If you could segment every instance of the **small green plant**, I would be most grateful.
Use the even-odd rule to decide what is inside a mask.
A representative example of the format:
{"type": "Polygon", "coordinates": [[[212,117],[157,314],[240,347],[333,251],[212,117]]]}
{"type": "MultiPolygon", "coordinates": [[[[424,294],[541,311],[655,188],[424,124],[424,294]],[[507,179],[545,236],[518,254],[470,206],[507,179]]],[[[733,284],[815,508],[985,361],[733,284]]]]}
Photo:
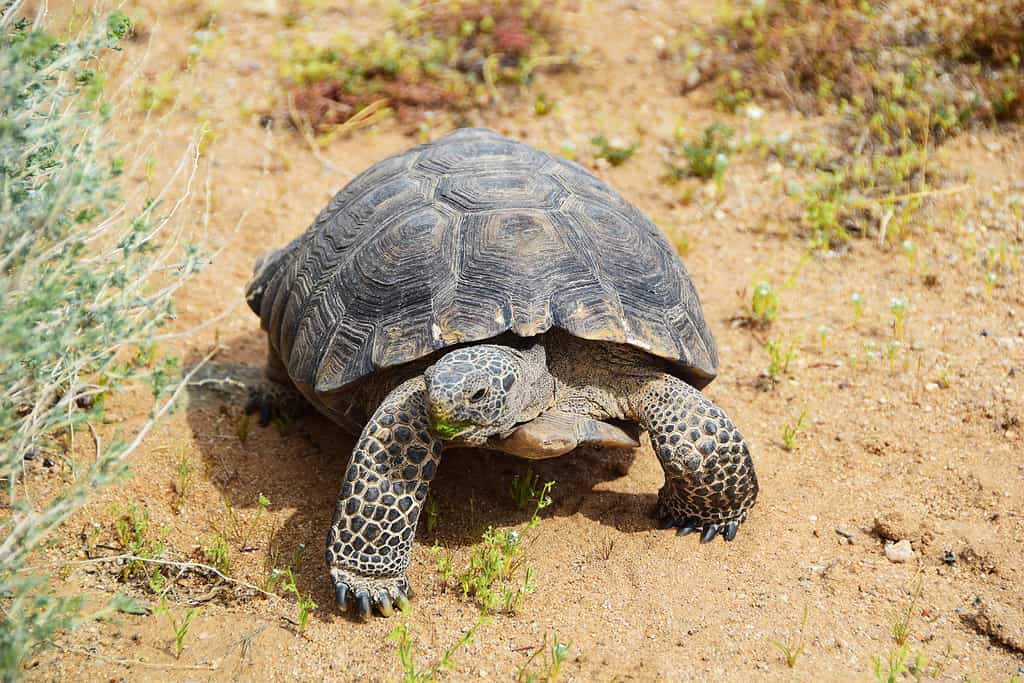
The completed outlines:
{"type": "Polygon", "coordinates": [[[754,287],[751,302],[751,318],[758,326],[767,327],[777,318],[779,305],[778,295],[769,281],[758,281],[754,287]]]}
{"type": "Polygon", "coordinates": [[[550,492],[555,482],[548,482],[542,488],[536,499],[534,511],[523,532],[513,529],[498,530],[490,527],[484,532],[481,543],[475,547],[464,570],[456,571],[450,556],[437,542],[432,550],[437,558],[437,570],[446,583],[457,584],[464,597],[475,599],[486,614],[499,609],[509,614],[520,611],[526,597],[536,589],[533,567],[525,567],[521,581],[515,577],[525,561],[525,550],[523,546],[523,535],[540,522],[539,511],[551,504],[550,492]]]}
{"type": "Polygon", "coordinates": [[[788,668],[794,668],[799,658],[804,652],[806,645],[804,635],[808,612],[805,606],[800,625],[797,630],[789,635],[785,642],[772,639],[768,641],[781,652],[788,668]]]}
{"type": "Polygon", "coordinates": [[[893,314],[894,318],[894,334],[897,340],[902,340],[904,331],[904,323],[907,311],[907,300],[903,297],[899,296],[893,298],[890,303],[890,310],[893,314]]]}
{"type": "Polygon", "coordinates": [[[150,518],[148,510],[144,508],[140,511],[135,501],[130,501],[123,515],[118,504],[112,505],[112,512],[116,517],[114,525],[117,542],[122,549],[134,557],[123,564],[120,575],[122,580],[128,580],[143,575],[149,582],[154,592],[159,592],[165,578],[159,568],[154,569],[145,559],[157,559],[163,556],[165,549],[163,541],[152,538],[150,532],[150,518]]]}
{"type": "Polygon", "coordinates": [[[900,646],[906,646],[910,636],[912,621],[914,614],[916,605],[920,597],[923,585],[919,579],[912,591],[910,599],[906,607],[894,613],[891,634],[895,643],[900,646]]]}
{"type": "Polygon", "coordinates": [[[188,457],[183,455],[179,461],[177,469],[177,477],[174,487],[174,499],[172,503],[172,508],[176,513],[180,513],[191,490],[193,482],[192,470],[190,461],[188,457]]]}
{"type": "MultiPolygon", "coordinates": [[[[538,476],[533,471],[529,465],[521,477],[518,473],[513,479],[510,490],[513,502],[516,508],[520,510],[524,509],[528,506],[537,502],[543,494],[544,486],[538,486],[540,482],[538,476]]],[[[554,482],[549,482],[546,486],[550,486],[554,482]]]]}
{"type": "Polygon", "coordinates": [[[312,599],[312,594],[303,594],[298,588],[292,568],[288,568],[283,572],[284,580],[282,587],[285,591],[293,593],[296,599],[297,621],[299,634],[303,633],[307,625],[309,614],[318,607],[317,603],[312,599]]]}
{"type": "Polygon", "coordinates": [[[229,576],[231,572],[231,566],[230,552],[227,540],[222,534],[218,533],[214,537],[212,544],[204,550],[204,557],[209,564],[226,576],[229,576]]]}
{"type": "Polygon", "coordinates": [[[908,261],[909,270],[913,273],[916,265],[917,251],[916,247],[913,241],[909,239],[903,241],[903,251],[908,261]]]}
{"type": "Polygon", "coordinates": [[[572,642],[568,641],[564,642],[560,640],[557,633],[552,634],[551,646],[548,646],[546,635],[542,643],[518,670],[516,679],[517,683],[557,683],[563,666],[568,657],[572,642]],[[544,660],[539,670],[535,671],[530,668],[540,654],[544,652],[544,660]]]}
{"type": "Polygon", "coordinates": [[[557,103],[552,100],[548,100],[544,93],[538,93],[534,102],[534,113],[538,116],[545,116],[549,114],[554,110],[557,103]]]}
{"type": "Polygon", "coordinates": [[[440,658],[424,669],[417,668],[414,653],[414,643],[408,623],[408,606],[402,610],[401,619],[389,634],[389,638],[396,644],[397,652],[403,671],[402,679],[403,683],[432,683],[437,680],[440,673],[454,668],[455,664],[454,658],[457,652],[470,642],[479,628],[484,625],[490,623],[490,619],[485,612],[481,612],[476,622],[466,630],[460,638],[442,654],[440,658]]]}
{"type": "Polygon", "coordinates": [[[245,552],[254,549],[250,544],[256,531],[259,521],[266,511],[270,503],[267,497],[261,493],[257,496],[255,513],[246,519],[236,511],[229,497],[225,496],[224,503],[228,523],[226,529],[220,532],[235,545],[239,551],[245,552]]]}
{"type": "Polygon", "coordinates": [[[783,445],[785,450],[790,451],[795,450],[797,433],[805,429],[807,422],[807,409],[804,407],[795,425],[787,424],[783,426],[783,445]]]}
{"type": "Polygon", "coordinates": [[[617,142],[610,142],[603,134],[592,137],[591,142],[594,148],[594,157],[604,159],[613,166],[619,166],[630,158],[634,153],[638,147],[639,143],[626,144],[617,142]]]}
{"type": "Polygon", "coordinates": [[[831,329],[825,325],[821,325],[818,329],[818,333],[819,337],[820,345],[822,352],[825,352],[827,349],[829,337],[831,333],[831,329]]]}
{"type": "Polygon", "coordinates": [[[796,342],[790,342],[787,346],[782,337],[772,340],[768,340],[764,346],[769,356],[769,365],[767,369],[768,375],[772,380],[777,380],[779,376],[788,372],[790,363],[796,358],[796,342]]]}
{"type": "Polygon", "coordinates": [[[175,618],[167,604],[165,596],[161,596],[160,606],[154,611],[165,614],[172,627],[175,638],[175,657],[180,658],[183,648],[184,640],[187,634],[192,620],[199,612],[197,608],[192,607],[188,608],[180,621],[175,618]]]}
{"type": "Polygon", "coordinates": [[[863,317],[865,304],[863,296],[859,292],[854,292],[851,297],[851,304],[853,308],[854,316],[853,324],[855,328],[863,317]]]}
{"type": "Polygon", "coordinates": [[[993,291],[998,279],[996,273],[991,271],[986,274],[985,280],[985,284],[986,298],[991,300],[993,291]]]}
{"type": "MultiPolygon", "coordinates": [[[[683,142],[682,149],[683,154],[687,161],[689,175],[706,180],[713,179],[719,184],[728,166],[732,150],[730,144],[734,131],[727,126],[716,122],[706,128],[701,139],[695,142],[683,142]]],[[[681,138],[681,132],[677,129],[676,134],[677,138],[681,138]]]]}
{"type": "Polygon", "coordinates": [[[895,373],[896,367],[896,360],[899,353],[903,346],[901,342],[897,340],[890,340],[886,345],[886,355],[888,360],[890,373],[895,373]]]}

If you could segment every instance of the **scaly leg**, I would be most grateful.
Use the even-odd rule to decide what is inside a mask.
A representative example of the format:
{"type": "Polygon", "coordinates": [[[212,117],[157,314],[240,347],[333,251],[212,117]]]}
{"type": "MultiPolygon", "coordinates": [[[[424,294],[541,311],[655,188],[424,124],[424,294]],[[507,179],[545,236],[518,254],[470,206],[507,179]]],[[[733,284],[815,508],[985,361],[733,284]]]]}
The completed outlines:
{"type": "Polygon", "coordinates": [[[731,541],[757,498],[758,484],[749,450],[740,433],[722,410],[685,382],[671,375],[666,375],[645,385],[635,403],[636,420],[649,432],[651,443],[662,465],[666,481],[659,493],[657,513],[663,528],[677,527],[679,536],[701,530],[701,543],[707,543],[720,533],[726,541],[731,541]]]}
{"type": "Polygon", "coordinates": [[[335,588],[337,602],[343,609],[347,598],[351,597],[360,613],[366,616],[374,606],[385,616],[391,616],[394,605],[403,606],[409,593],[406,570],[419,516],[442,453],[442,442],[428,433],[424,379],[417,377],[407,381],[389,393],[364,428],[352,455],[327,539],[326,559],[335,588]]]}

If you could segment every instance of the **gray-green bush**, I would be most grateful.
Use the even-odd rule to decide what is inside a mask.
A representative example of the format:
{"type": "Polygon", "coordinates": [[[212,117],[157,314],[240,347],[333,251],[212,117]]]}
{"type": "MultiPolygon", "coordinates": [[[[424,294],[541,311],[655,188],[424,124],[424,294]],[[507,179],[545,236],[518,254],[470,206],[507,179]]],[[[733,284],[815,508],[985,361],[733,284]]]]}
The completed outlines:
{"type": "Polygon", "coordinates": [[[134,213],[118,187],[123,163],[112,156],[109,140],[115,137],[97,58],[130,32],[130,21],[120,12],[93,23],[78,36],[61,42],[37,23],[21,18],[20,0],[0,2],[0,211],[0,510],[0,679],[19,679],[21,660],[58,632],[126,605],[117,599],[99,613],[85,614],[80,600],[55,596],[45,576],[30,570],[29,561],[46,538],[97,489],[110,484],[125,471],[125,460],[177,395],[175,360],[155,357],[155,333],[172,315],[171,296],[184,279],[197,270],[201,261],[195,247],[169,248],[161,231],[171,224],[175,209],[164,209],[159,197],[144,202],[134,213]],[[144,380],[152,387],[153,409],[139,429],[104,441],[91,427],[103,420],[105,402],[119,387],[144,380]],[[46,457],[67,471],[55,495],[28,497],[21,481],[46,457]],[[84,443],[96,451],[77,463],[72,457],[73,449],[84,443]]]}

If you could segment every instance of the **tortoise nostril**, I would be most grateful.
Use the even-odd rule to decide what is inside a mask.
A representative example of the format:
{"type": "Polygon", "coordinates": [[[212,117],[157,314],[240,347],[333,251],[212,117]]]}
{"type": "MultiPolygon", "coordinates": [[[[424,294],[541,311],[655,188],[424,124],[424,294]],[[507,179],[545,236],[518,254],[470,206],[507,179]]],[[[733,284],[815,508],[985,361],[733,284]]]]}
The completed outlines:
{"type": "Polygon", "coordinates": [[[486,388],[480,388],[471,395],[469,399],[472,402],[477,402],[483,399],[487,392],[486,388]]]}

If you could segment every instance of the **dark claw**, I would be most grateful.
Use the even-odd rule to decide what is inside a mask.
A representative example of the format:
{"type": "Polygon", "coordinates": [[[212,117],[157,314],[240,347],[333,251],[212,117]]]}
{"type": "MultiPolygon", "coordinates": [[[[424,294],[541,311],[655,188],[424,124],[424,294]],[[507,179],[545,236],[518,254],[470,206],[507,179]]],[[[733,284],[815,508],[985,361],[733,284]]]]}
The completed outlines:
{"type": "Polygon", "coordinates": [[[271,423],[272,415],[272,407],[269,401],[266,401],[260,405],[259,426],[262,427],[266,427],[271,423]]]}
{"type": "Polygon", "coordinates": [[[356,607],[359,616],[365,618],[369,616],[371,609],[369,593],[365,591],[360,591],[355,596],[356,607]]]}
{"type": "Polygon", "coordinates": [[[705,544],[713,540],[718,533],[719,528],[716,524],[711,524],[705,528],[701,536],[700,541],[701,544],[705,544]]]}
{"type": "Polygon", "coordinates": [[[251,393],[248,398],[243,411],[247,414],[251,414],[259,410],[261,402],[259,395],[255,393],[251,393]]]}
{"type": "Polygon", "coordinates": [[[699,521],[693,518],[686,518],[677,531],[677,536],[685,536],[698,530],[699,526],[700,526],[699,521]]]}
{"type": "Polygon", "coordinates": [[[725,541],[730,542],[734,539],[738,531],[739,526],[739,522],[734,521],[727,523],[727,524],[722,534],[725,541]]]}
{"type": "Polygon", "coordinates": [[[388,591],[380,591],[377,597],[376,605],[382,616],[389,617],[393,615],[392,601],[388,591]]]}
{"type": "Polygon", "coordinates": [[[409,609],[410,605],[408,598],[402,591],[395,589],[394,594],[394,602],[396,607],[403,611],[407,611],[409,609]]]}
{"type": "Polygon", "coordinates": [[[337,605],[343,610],[346,608],[346,600],[348,592],[348,587],[343,584],[338,584],[335,589],[335,596],[337,605]]]}

